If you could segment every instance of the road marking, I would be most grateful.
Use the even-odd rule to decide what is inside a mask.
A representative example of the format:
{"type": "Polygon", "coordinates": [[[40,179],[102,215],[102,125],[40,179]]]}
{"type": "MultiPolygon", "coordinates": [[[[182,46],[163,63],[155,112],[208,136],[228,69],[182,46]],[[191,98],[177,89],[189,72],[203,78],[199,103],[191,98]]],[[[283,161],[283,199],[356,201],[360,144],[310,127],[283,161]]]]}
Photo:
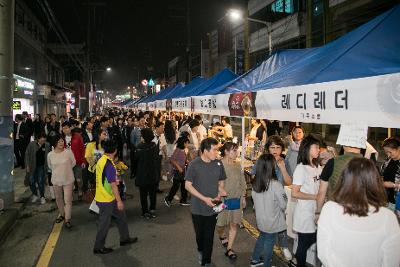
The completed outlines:
{"type": "Polygon", "coordinates": [[[242,223],[245,229],[253,238],[258,239],[259,235],[259,231],[246,220],[244,219],[242,219],[242,223]]]}
{"type": "Polygon", "coordinates": [[[46,243],[44,248],[40,256],[37,264],[36,267],[46,267],[48,266],[53,253],[58,240],[62,229],[63,223],[55,223],[46,243]]]}

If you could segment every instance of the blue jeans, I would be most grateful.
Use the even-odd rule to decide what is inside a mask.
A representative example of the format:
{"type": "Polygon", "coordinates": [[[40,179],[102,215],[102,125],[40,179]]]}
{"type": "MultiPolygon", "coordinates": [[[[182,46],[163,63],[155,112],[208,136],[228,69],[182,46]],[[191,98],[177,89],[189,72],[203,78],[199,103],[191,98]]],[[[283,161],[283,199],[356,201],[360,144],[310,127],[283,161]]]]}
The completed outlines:
{"type": "Polygon", "coordinates": [[[40,194],[40,197],[44,197],[45,187],[45,177],[44,166],[38,166],[34,169],[36,170],[31,174],[30,179],[30,186],[31,192],[38,197],[36,184],[38,185],[40,194]]]}
{"type": "Polygon", "coordinates": [[[277,242],[279,246],[279,247],[284,248],[288,248],[288,243],[287,230],[285,230],[283,231],[278,233],[278,238],[277,242]]]}
{"type": "Polygon", "coordinates": [[[260,230],[260,234],[256,242],[254,250],[252,256],[252,260],[258,261],[261,257],[262,256],[264,260],[264,267],[270,267],[270,263],[272,258],[273,250],[273,249],[278,233],[269,233],[261,232],[260,230]]]}

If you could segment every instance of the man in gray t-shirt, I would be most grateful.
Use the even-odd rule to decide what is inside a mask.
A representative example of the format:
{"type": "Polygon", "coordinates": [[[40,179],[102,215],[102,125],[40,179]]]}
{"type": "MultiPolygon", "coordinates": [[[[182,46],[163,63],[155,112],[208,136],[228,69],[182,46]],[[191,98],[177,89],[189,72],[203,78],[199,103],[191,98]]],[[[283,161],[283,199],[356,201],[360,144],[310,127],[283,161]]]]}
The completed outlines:
{"type": "Polygon", "coordinates": [[[185,180],[185,188],[192,194],[192,218],[195,230],[198,249],[201,266],[210,266],[211,260],[216,219],[217,214],[211,208],[215,206],[214,202],[220,200],[221,197],[226,196],[224,188],[224,181],[226,177],[225,171],[222,162],[216,159],[218,154],[218,141],[213,138],[207,138],[202,141],[200,146],[201,156],[193,160],[190,164],[186,173],[185,180]]]}

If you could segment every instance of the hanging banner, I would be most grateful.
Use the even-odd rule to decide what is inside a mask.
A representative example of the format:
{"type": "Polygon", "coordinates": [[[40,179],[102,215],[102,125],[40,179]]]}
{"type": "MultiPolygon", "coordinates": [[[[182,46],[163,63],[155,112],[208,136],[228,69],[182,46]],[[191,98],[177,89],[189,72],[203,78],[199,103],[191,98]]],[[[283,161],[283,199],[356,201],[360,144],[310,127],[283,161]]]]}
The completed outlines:
{"type": "Polygon", "coordinates": [[[166,100],[157,100],[155,101],[156,105],[155,105],[157,110],[160,110],[165,111],[166,109],[166,100]]]}
{"type": "Polygon", "coordinates": [[[185,98],[180,98],[172,99],[172,111],[185,112],[191,112],[192,109],[191,104],[191,97],[187,97],[185,98]]]}
{"type": "Polygon", "coordinates": [[[257,114],[259,118],[271,119],[285,121],[291,121],[313,123],[342,124],[346,122],[361,122],[371,127],[381,127],[396,128],[400,127],[400,73],[363,78],[297,86],[263,90],[258,91],[256,100],[257,114]]]}
{"type": "Polygon", "coordinates": [[[194,112],[199,113],[227,116],[243,116],[256,117],[261,119],[326,124],[340,124],[357,121],[372,127],[400,128],[400,73],[390,74],[356,79],[344,80],[322,83],[261,90],[258,90],[256,95],[241,94],[224,94],[209,96],[194,96],[194,112]]]}
{"type": "Polygon", "coordinates": [[[230,112],[229,110],[228,103],[230,96],[230,94],[222,94],[218,95],[198,96],[193,97],[193,105],[194,105],[193,109],[195,113],[211,114],[215,115],[226,116],[230,116],[230,112]]]}

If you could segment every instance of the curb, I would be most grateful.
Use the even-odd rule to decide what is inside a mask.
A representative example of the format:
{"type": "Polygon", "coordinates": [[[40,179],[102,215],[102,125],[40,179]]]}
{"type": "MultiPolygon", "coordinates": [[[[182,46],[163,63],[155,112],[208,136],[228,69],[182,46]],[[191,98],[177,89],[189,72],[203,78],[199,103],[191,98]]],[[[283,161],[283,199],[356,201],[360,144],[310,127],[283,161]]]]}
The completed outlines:
{"type": "Polygon", "coordinates": [[[4,213],[0,215],[0,244],[2,244],[15,225],[22,211],[25,207],[27,202],[31,196],[29,188],[27,188],[25,192],[21,195],[21,197],[16,200],[8,209],[4,210],[4,213]]]}

